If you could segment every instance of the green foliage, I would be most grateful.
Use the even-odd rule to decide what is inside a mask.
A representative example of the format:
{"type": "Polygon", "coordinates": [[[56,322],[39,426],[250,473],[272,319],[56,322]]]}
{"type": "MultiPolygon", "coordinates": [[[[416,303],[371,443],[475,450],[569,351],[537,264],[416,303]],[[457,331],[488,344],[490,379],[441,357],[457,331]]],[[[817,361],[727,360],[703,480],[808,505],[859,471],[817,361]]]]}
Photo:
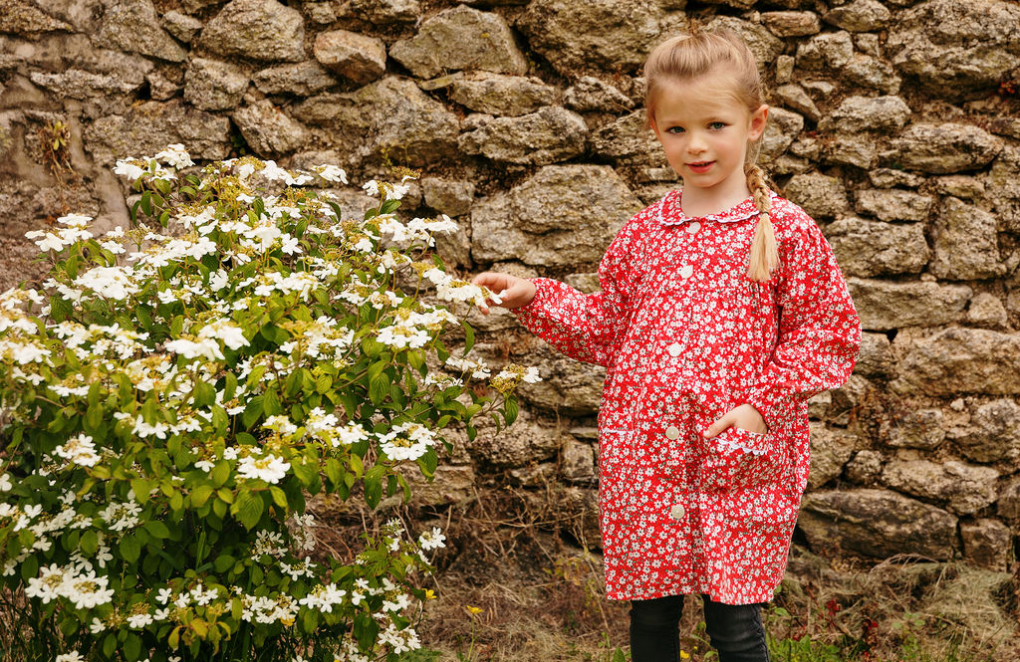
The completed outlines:
{"type": "Polygon", "coordinates": [[[446,301],[483,301],[488,292],[450,278],[426,253],[434,232],[456,229],[448,219],[416,219],[405,225],[394,216],[403,184],[366,184],[384,199],[361,220],[344,219],[331,199],[306,186],[346,179],[333,165],[295,174],[250,157],[207,166],[197,175],[178,172],[193,163],[179,145],[148,159],[121,161],[115,170],[134,181],[133,229],[93,237],[87,216],[67,215],[60,230],[28,233],[55,262],[43,291],[15,289],[0,296],[0,543],[6,619],[2,643],[15,660],[103,660],[364,660],[379,654],[395,655],[419,646],[413,626],[426,595],[421,576],[429,571],[426,552],[443,544],[438,529],[411,539],[396,521],[388,523],[351,564],[311,562],[314,519],[306,510],[309,496],[322,494],[345,500],[357,494],[374,508],[386,493],[411,496],[398,465],[416,464],[427,478],[435,474],[443,429],[482,413],[508,424],[517,411],[512,389],[531,373],[515,366],[494,377],[492,390],[467,388],[464,380],[490,375],[482,363],[450,354],[441,341],[445,328],[460,323],[449,308],[426,303],[421,293],[431,282],[446,301]],[[453,374],[427,368],[446,362],[453,374]],[[398,247],[382,248],[383,233],[398,247]]]}

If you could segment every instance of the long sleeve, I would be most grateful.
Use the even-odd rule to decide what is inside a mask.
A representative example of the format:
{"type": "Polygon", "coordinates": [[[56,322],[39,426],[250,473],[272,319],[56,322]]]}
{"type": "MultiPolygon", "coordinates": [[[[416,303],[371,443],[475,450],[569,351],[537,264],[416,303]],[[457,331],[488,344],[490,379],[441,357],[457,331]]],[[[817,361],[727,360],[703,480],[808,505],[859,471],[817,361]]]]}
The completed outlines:
{"type": "Polygon", "coordinates": [[[630,265],[635,263],[632,248],[636,227],[633,221],[624,226],[610,245],[598,269],[601,293],[584,294],[564,283],[546,278],[537,278],[532,280],[536,287],[536,296],[531,303],[514,311],[524,326],[566,355],[581,361],[609,366],[614,360],[630,319],[634,275],[630,265]]]}
{"type": "Polygon", "coordinates": [[[758,409],[771,429],[797,399],[805,399],[821,391],[839,386],[847,380],[853,370],[861,338],[861,324],[842,275],[831,249],[817,225],[799,208],[786,212],[796,217],[785,239],[780,239],[780,272],[777,276],[776,301],[779,311],[779,326],[777,342],[759,382],[749,393],[748,403],[758,409]]]}

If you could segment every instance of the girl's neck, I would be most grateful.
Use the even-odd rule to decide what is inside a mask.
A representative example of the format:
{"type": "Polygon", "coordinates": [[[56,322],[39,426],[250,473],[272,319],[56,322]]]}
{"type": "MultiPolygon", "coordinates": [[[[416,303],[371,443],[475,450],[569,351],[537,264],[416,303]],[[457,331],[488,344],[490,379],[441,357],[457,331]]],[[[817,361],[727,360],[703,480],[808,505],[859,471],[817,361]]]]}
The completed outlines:
{"type": "Polygon", "coordinates": [[[684,186],[682,196],[681,205],[683,213],[689,217],[702,217],[722,213],[750,197],[751,193],[745,180],[737,180],[734,185],[724,188],[719,187],[701,188],[694,186],[684,186]]]}

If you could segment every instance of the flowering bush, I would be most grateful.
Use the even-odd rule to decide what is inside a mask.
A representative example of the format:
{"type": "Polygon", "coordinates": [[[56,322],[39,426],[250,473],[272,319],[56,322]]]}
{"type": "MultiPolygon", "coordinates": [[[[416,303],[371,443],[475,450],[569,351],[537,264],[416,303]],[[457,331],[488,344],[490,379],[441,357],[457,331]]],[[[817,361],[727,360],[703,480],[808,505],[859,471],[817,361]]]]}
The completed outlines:
{"type": "MultiPolygon", "coordinates": [[[[297,173],[248,157],[181,172],[195,164],[178,144],[150,158],[122,160],[114,171],[134,181],[133,227],[94,236],[87,216],[64,216],[58,229],[28,233],[55,263],[42,289],[13,289],[0,295],[0,563],[6,590],[4,646],[31,660],[364,660],[396,656],[419,645],[413,623],[430,591],[421,586],[430,551],[444,544],[438,528],[410,538],[397,521],[388,522],[351,564],[312,562],[314,518],[306,506],[309,495],[361,496],[372,508],[386,495],[411,493],[398,465],[413,462],[427,478],[434,475],[444,428],[460,423],[473,438],[472,416],[489,412],[505,425],[516,417],[515,385],[535,379],[534,371],[513,365],[491,378],[491,390],[466,388],[465,380],[491,377],[483,362],[452,355],[440,338],[459,318],[447,307],[425,302],[425,285],[435,285],[435,301],[479,303],[492,294],[448,275],[439,258],[424,259],[436,233],[457,230],[448,217],[401,222],[394,214],[408,183],[369,182],[364,188],[381,200],[362,220],[348,220],[324,186],[347,183],[344,171],[328,165],[297,173]]],[[[466,353],[474,335],[465,323],[466,353]]]]}

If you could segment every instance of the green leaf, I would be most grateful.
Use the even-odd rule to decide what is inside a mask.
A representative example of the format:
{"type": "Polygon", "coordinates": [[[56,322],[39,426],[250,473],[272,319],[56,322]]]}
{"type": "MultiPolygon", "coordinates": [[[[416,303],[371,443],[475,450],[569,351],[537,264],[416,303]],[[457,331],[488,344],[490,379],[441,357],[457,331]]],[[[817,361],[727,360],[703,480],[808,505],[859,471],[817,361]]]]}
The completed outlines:
{"type": "Polygon", "coordinates": [[[144,505],[148,501],[150,493],[152,489],[152,484],[147,480],[139,478],[130,480],[131,488],[135,495],[135,499],[139,504],[144,505]]]}
{"type": "Polygon", "coordinates": [[[438,466],[438,457],[434,449],[430,447],[421,457],[419,457],[417,462],[423,474],[427,477],[433,476],[438,466]]]}
{"type": "Polygon", "coordinates": [[[223,399],[225,403],[231,400],[235,397],[237,386],[238,385],[236,376],[232,372],[227,372],[225,376],[225,381],[223,393],[223,399]]]}
{"type": "Polygon", "coordinates": [[[121,539],[118,547],[123,558],[129,563],[135,563],[139,558],[141,550],[141,545],[135,535],[128,534],[121,539]]]}
{"type": "Polygon", "coordinates": [[[96,530],[91,528],[84,531],[80,539],[79,544],[82,551],[85,555],[90,557],[94,555],[98,548],[98,536],[96,530]]]}
{"type": "Polygon", "coordinates": [[[381,372],[375,378],[370,381],[369,388],[369,398],[374,405],[379,405],[384,401],[389,392],[390,386],[390,381],[389,377],[385,372],[381,372]]]}
{"type": "Polygon", "coordinates": [[[465,333],[465,345],[464,352],[465,354],[471,351],[475,341],[475,334],[473,329],[467,322],[462,320],[461,323],[465,333]]]}
{"type": "Polygon", "coordinates": [[[275,504],[285,510],[288,508],[288,503],[286,493],[280,488],[276,486],[270,486],[270,492],[275,504]]]}
{"type": "Polygon", "coordinates": [[[196,487],[191,491],[190,502],[193,508],[200,508],[205,504],[213,492],[213,487],[207,484],[203,484],[196,487]]]}
{"type": "Polygon", "coordinates": [[[143,213],[147,216],[151,216],[153,211],[152,204],[151,200],[152,196],[150,191],[145,191],[142,195],[140,202],[140,206],[143,213]]]}
{"type": "Polygon", "coordinates": [[[262,417],[264,396],[260,395],[254,397],[248,402],[242,415],[242,421],[245,428],[250,428],[262,417]]]}
{"type": "Polygon", "coordinates": [[[327,458],[325,465],[325,472],[328,479],[334,486],[339,485],[342,479],[342,464],[335,458],[327,458]]]}
{"type": "Polygon", "coordinates": [[[230,474],[230,466],[228,460],[219,460],[210,474],[210,479],[215,487],[218,488],[222,487],[228,479],[230,474]]]}
{"type": "Polygon", "coordinates": [[[381,499],[382,493],[382,481],[378,478],[370,478],[366,476],[364,483],[365,499],[370,508],[375,509],[378,505],[381,499]]]}
{"type": "Polygon", "coordinates": [[[318,377],[316,381],[315,388],[316,392],[323,394],[329,391],[333,384],[333,380],[331,376],[327,374],[323,374],[318,377]]]}
{"type": "Polygon", "coordinates": [[[227,554],[222,554],[214,561],[214,568],[217,573],[223,573],[233,566],[235,559],[231,556],[227,554]]]}
{"type": "Polygon", "coordinates": [[[238,519],[247,530],[251,530],[258,522],[263,514],[265,505],[261,495],[245,490],[240,493],[232,508],[235,512],[238,519]]]}
{"type": "Polygon", "coordinates": [[[108,658],[112,658],[117,646],[116,634],[110,633],[104,638],[102,648],[104,657],[108,658]]]}
{"type": "Polygon", "coordinates": [[[317,465],[313,462],[302,462],[295,458],[291,463],[291,469],[294,474],[303,485],[307,488],[313,482],[317,474],[317,465]]]}
{"type": "Polygon", "coordinates": [[[511,397],[506,400],[504,417],[507,426],[511,425],[517,418],[519,413],[519,409],[517,400],[511,397]]]}
{"type": "Polygon", "coordinates": [[[156,520],[150,520],[144,523],[145,530],[154,538],[162,540],[170,537],[170,530],[163,522],[156,520]]]}
{"type": "Polygon", "coordinates": [[[400,207],[401,203],[399,200],[394,199],[390,199],[383,202],[380,208],[380,214],[389,214],[393,212],[400,207]]]}
{"type": "Polygon", "coordinates": [[[277,415],[281,412],[282,408],[278,397],[274,388],[270,388],[264,393],[262,404],[262,410],[266,417],[277,415]]]}

